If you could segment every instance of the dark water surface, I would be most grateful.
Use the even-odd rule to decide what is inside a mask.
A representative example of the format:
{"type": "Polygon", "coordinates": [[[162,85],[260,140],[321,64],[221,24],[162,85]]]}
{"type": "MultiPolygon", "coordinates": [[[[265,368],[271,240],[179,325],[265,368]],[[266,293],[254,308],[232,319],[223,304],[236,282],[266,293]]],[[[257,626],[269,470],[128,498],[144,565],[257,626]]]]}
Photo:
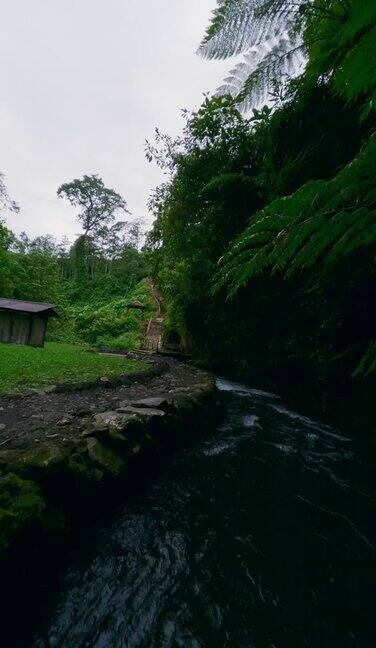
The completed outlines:
{"type": "Polygon", "coordinates": [[[143,494],[135,498],[94,536],[89,547],[64,576],[58,603],[35,638],[33,647],[190,648],[336,647],[376,647],[375,550],[375,461],[346,436],[287,409],[278,397],[222,380],[218,382],[226,397],[226,416],[218,432],[179,452],[143,494]]]}

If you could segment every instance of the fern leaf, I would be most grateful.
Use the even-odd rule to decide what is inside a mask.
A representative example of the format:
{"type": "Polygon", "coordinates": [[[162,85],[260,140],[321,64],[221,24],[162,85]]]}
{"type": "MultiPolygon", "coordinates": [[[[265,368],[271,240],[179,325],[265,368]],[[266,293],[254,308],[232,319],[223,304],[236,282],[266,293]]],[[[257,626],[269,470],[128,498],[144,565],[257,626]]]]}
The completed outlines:
{"type": "Polygon", "coordinates": [[[372,246],[376,249],[376,193],[374,189],[374,179],[376,172],[376,134],[374,134],[356,159],[329,181],[316,181],[308,183],[290,196],[274,201],[255,216],[249,226],[231,246],[220,262],[216,280],[220,287],[228,285],[231,295],[253,277],[266,270],[272,273],[278,272],[290,277],[295,273],[311,268],[317,273],[330,272],[334,265],[360,247],[365,248],[372,246]]]}
{"type": "Polygon", "coordinates": [[[371,342],[352,375],[353,378],[360,377],[366,377],[376,372],[376,340],[371,342]]]}

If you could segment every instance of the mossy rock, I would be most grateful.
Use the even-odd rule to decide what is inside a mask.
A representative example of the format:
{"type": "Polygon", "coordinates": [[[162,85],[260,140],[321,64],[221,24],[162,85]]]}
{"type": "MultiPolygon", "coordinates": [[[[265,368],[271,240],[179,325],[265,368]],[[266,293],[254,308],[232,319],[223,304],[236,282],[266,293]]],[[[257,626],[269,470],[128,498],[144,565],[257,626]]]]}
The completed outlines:
{"type": "Polygon", "coordinates": [[[80,449],[70,453],[67,459],[66,465],[68,472],[73,473],[78,479],[89,483],[102,481],[103,475],[103,471],[93,466],[88,456],[86,445],[85,445],[84,449],[80,449]]]}
{"type": "Polygon", "coordinates": [[[67,452],[66,450],[53,444],[43,444],[36,449],[25,451],[14,450],[4,451],[0,454],[0,466],[4,472],[9,471],[17,473],[25,476],[32,477],[42,474],[50,473],[54,472],[63,465],[67,452]]]}
{"type": "Polygon", "coordinates": [[[88,438],[87,443],[88,455],[92,461],[100,466],[105,472],[114,476],[119,476],[124,469],[125,465],[124,459],[108,447],[95,438],[88,438]]]}
{"type": "Polygon", "coordinates": [[[41,521],[46,505],[39,488],[33,481],[25,480],[14,474],[8,474],[0,479],[0,551],[5,549],[10,545],[13,538],[18,533],[29,523],[36,520],[41,521]]]}

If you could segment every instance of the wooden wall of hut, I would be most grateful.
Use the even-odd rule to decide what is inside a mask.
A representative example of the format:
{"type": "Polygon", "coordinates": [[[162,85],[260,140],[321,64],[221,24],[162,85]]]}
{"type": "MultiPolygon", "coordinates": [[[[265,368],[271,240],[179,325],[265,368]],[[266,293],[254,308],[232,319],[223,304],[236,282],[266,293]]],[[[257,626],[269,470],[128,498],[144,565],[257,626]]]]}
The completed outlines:
{"type": "Polygon", "coordinates": [[[47,323],[47,318],[16,313],[8,312],[0,312],[0,342],[28,345],[35,347],[43,347],[47,323]]]}

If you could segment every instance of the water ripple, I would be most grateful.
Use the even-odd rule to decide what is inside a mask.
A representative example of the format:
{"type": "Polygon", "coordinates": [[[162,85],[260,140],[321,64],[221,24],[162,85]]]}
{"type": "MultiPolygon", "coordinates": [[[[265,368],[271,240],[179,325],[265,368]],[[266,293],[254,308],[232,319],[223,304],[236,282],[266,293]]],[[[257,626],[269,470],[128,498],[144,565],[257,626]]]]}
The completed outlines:
{"type": "Polygon", "coordinates": [[[35,648],[290,648],[371,648],[375,647],[374,612],[376,564],[374,459],[360,455],[355,443],[342,433],[285,407],[276,395],[219,378],[218,386],[225,394],[226,418],[215,434],[179,452],[144,494],[133,498],[111,522],[97,532],[62,579],[58,604],[52,607],[32,643],[35,648]]]}

